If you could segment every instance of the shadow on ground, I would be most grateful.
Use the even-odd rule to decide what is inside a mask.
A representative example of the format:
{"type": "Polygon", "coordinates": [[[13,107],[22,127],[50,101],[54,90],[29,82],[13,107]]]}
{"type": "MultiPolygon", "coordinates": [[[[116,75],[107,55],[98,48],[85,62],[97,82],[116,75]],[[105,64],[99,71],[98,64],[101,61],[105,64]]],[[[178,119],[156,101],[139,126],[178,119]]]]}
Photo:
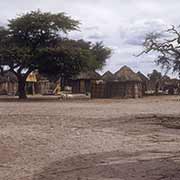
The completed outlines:
{"type": "MultiPolygon", "coordinates": [[[[53,162],[46,167],[40,172],[35,174],[33,180],[180,180],[180,164],[176,161],[171,158],[162,158],[147,160],[136,160],[132,158],[138,156],[143,152],[139,152],[133,155],[117,152],[111,152],[109,153],[104,153],[84,155],[77,156],[65,159],[65,160],[53,162]]],[[[176,156],[175,159],[179,159],[179,156],[176,156]]]]}

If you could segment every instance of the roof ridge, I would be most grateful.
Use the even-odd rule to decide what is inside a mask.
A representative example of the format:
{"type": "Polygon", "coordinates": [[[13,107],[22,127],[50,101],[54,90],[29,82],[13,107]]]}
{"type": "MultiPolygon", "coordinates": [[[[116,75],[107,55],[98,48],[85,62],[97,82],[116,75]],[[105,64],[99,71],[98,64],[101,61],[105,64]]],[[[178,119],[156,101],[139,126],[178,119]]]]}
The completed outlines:
{"type": "Polygon", "coordinates": [[[141,79],[131,68],[126,65],[122,67],[115,73],[115,76],[118,80],[123,81],[141,81],[141,79]]]}

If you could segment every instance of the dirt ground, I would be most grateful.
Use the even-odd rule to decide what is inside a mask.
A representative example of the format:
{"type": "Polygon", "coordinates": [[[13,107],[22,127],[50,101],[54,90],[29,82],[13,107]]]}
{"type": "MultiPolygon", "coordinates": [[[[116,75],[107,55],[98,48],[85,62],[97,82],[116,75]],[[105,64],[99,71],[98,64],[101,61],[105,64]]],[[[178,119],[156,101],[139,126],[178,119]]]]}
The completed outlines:
{"type": "Polygon", "coordinates": [[[150,97],[141,99],[117,100],[100,100],[78,101],[44,101],[40,102],[36,101],[22,102],[0,102],[0,180],[180,180],[180,97],[176,96],[165,96],[163,97],[150,97]]]}

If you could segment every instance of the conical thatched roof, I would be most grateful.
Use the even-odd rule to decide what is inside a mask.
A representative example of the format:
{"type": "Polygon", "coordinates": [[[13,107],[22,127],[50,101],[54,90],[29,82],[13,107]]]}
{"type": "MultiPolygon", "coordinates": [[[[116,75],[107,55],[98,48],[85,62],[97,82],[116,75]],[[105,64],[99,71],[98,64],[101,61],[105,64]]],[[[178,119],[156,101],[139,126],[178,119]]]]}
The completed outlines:
{"type": "Polygon", "coordinates": [[[147,82],[149,80],[144,74],[139,71],[137,74],[143,82],[147,82]]]}
{"type": "Polygon", "coordinates": [[[30,73],[26,79],[26,82],[37,82],[37,74],[35,72],[31,72],[33,73],[30,73]]]}
{"type": "Polygon", "coordinates": [[[140,77],[128,67],[127,66],[123,66],[121,69],[114,74],[116,79],[116,80],[123,81],[137,81],[137,82],[141,81],[140,77]]]}
{"type": "Polygon", "coordinates": [[[109,71],[108,71],[104,73],[102,77],[102,80],[107,81],[115,80],[114,79],[114,75],[109,71]]]}
{"type": "Polygon", "coordinates": [[[79,79],[86,80],[97,80],[101,79],[100,73],[99,75],[97,72],[93,71],[90,71],[86,72],[82,72],[77,76],[72,79],[76,79],[81,80],[79,79]]]}

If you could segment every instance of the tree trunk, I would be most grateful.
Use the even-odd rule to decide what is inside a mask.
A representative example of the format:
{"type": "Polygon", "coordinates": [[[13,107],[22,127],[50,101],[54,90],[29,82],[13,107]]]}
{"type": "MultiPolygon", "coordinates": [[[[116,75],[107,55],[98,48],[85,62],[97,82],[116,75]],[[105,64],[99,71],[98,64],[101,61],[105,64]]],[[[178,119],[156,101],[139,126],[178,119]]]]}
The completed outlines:
{"type": "Polygon", "coordinates": [[[19,99],[27,99],[25,87],[26,82],[25,78],[21,77],[19,77],[18,80],[18,93],[19,99]]]}
{"type": "Polygon", "coordinates": [[[65,85],[65,78],[63,77],[62,76],[60,80],[61,90],[64,91],[65,85]]]}
{"type": "Polygon", "coordinates": [[[159,94],[159,82],[156,82],[155,89],[155,95],[158,96],[159,94]]]}

